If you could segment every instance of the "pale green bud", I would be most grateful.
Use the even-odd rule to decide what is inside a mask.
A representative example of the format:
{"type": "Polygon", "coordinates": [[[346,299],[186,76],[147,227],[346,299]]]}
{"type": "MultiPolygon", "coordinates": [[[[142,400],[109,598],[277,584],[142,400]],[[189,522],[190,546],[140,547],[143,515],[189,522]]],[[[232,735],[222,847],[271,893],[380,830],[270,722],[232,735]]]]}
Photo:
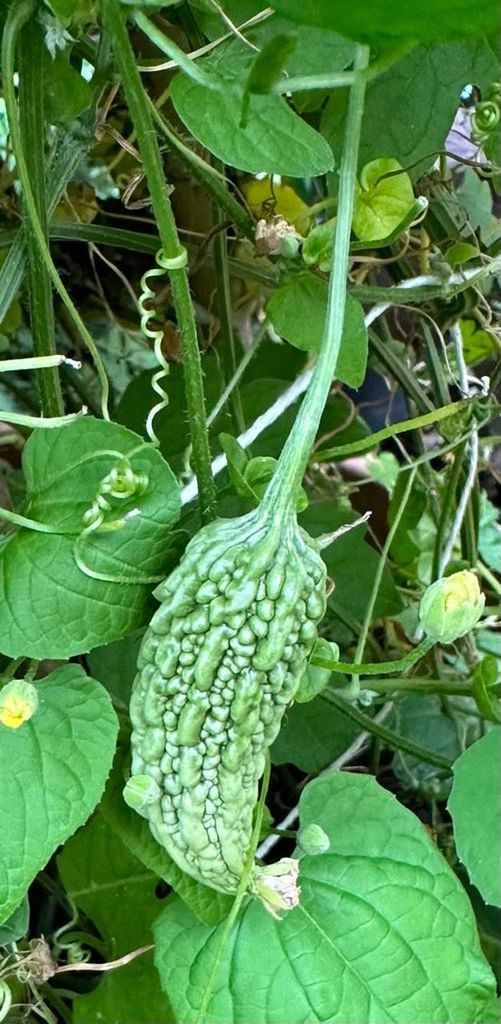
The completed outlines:
{"type": "Polygon", "coordinates": [[[291,233],[282,238],[280,245],[280,255],[286,258],[294,258],[297,254],[299,250],[300,239],[296,235],[291,233]]]}
{"type": "Polygon", "coordinates": [[[322,828],[318,824],[312,823],[299,830],[297,838],[298,846],[302,853],[315,856],[325,853],[330,847],[330,841],[328,836],[322,828]]]}
{"type": "Polygon", "coordinates": [[[438,580],[427,588],[422,598],[419,611],[420,622],[427,636],[433,641],[448,644],[469,632],[479,620],[485,606],[485,595],[481,593],[477,577],[470,570],[464,570],[438,580]]]}

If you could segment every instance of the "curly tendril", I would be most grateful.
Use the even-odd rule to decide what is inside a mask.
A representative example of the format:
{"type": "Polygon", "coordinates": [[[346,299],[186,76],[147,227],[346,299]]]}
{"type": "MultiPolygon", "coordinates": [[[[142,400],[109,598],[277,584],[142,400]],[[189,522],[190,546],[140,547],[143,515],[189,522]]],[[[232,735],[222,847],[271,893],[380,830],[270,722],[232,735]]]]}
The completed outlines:
{"type": "Polygon", "coordinates": [[[499,83],[493,83],[488,90],[485,99],[476,105],[472,118],[472,126],[471,137],[475,142],[482,143],[486,141],[491,134],[495,131],[499,124],[501,115],[500,105],[501,99],[501,87],[499,83]]]}
{"type": "Polygon", "coordinates": [[[11,991],[6,981],[0,979],[0,1022],[4,1020],[9,1012],[12,1004],[12,996],[11,991]]]}
{"type": "Polygon", "coordinates": [[[161,383],[169,375],[169,367],[162,350],[163,330],[152,327],[156,313],[145,305],[155,297],[155,293],[148,283],[151,278],[164,275],[168,271],[181,269],[186,266],[188,259],[187,249],[182,248],[178,255],[170,258],[165,255],[162,249],[157,252],[156,259],[157,266],[146,271],[140,281],[141,291],[138,301],[141,329],[146,337],[154,342],[154,353],[160,368],[152,377],[152,388],[162,400],[153,406],[148,415],[146,423],[146,430],[149,438],[156,447],[160,444],[153,427],[153,422],[158,412],[167,406],[169,398],[161,383]]]}
{"type": "Polygon", "coordinates": [[[78,922],[78,911],[76,905],[69,895],[65,894],[71,910],[71,918],[53,933],[53,955],[58,959],[61,952],[66,952],[67,962],[73,964],[85,962],[89,960],[91,955],[89,950],[83,950],[81,939],[78,939],[74,930],[78,922]]]}
{"type": "Polygon", "coordinates": [[[127,457],[124,457],[118,465],[114,466],[101,482],[92,506],[84,513],[82,537],[94,531],[108,532],[122,528],[125,524],[127,516],[106,521],[105,516],[115,508],[109,498],[122,502],[128,501],[145,493],[147,489],[149,480],[146,473],[138,473],[134,471],[127,457]]]}
{"type": "Polygon", "coordinates": [[[127,577],[98,572],[87,565],[80,551],[82,543],[92,534],[113,532],[124,528],[129,521],[140,514],[140,509],[135,507],[111,519],[106,518],[146,493],[149,483],[148,474],[133,469],[130,459],[148,445],[144,443],[127,454],[109,451],[96,454],[116,455],[117,461],[100,483],[92,505],[85,512],[82,518],[82,529],[75,542],[74,549],[74,558],[79,569],[87,576],[93,579],[105,582],[128,583],[133,582],[143,584],[157,582],[164,578],[138,575],[131,582],[127,577]]]}

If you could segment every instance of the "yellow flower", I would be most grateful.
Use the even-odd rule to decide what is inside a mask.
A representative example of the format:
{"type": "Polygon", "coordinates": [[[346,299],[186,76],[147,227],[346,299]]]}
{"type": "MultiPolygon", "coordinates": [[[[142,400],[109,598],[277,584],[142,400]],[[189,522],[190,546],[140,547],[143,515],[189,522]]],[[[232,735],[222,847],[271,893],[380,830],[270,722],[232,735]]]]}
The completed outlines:
{"type": "Polygon", "coordinates": [[[23,680],[14,680],[0,690],[0,722],[8,728],[17,729],[32,717],[38,708],[38,696],[35,686],[23,680]]]}
{"type": "Polygon", "coordinates": [[[242,191],[253,214],[259,219],[275,215],[281,216],[303,236],[307,233],[311,219],[310,209],[297,194],[291,186],[280,183],[272,183],[270,176],[260,179],[249,179],[242,184],[242,191]]]}

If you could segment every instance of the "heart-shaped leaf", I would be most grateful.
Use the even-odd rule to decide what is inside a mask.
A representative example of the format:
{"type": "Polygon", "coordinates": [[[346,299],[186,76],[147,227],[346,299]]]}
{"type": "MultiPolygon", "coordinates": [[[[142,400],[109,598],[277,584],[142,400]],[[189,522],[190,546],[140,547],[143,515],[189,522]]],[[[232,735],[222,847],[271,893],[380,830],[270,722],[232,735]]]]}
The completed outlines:
{"type": "Polygon", "coordinates": [[[457,851],[468,872],[470,879],[479,890],[486,903],[501,906],[501,878],[499,870],[501,855],[501,810],[499,795],[501,777],[500,738],[500,728],[494,728],[470,747],[458,758],[453,767],[454,781],[448,805],[453,821],[457,851]]]}
{"type": "Polygon", "coordinates": [[[358,191],[355,202],[353,218],[353,231],[361,241],[367,242],[385,239],[407,219],[410,212],[414,211],[415,201],[410,177],[401,168],[399,162],[393,159],[379,159],[370,162],[362,169],[358,191]]]}
{"type": "Polygon", "coordinates": [[[327,1021],[331,1024],[463,1024],[481,1024],[495,992],[495,979],[480,949],[472,910],[462,887],[419,821],[371,778],[332,773],[308,785],[300,803],[301,828],[316,823],[330,839],[330,847],[324,854],[300,858],[301,904],[277,921],[255,899],[248,902],[228,941],[210,984],[225,924],[213,929],[200,924],[180,901],[172,901],[156,923],[156,963],[179,1023],[210,1020],[211,1024],[308,1024],[327,1021]]]}
{"type": "Polygon", "coordinates": [[[179,491],[176,479],[158,451],[135,434],[121,426],[89,417],[53,430],[36,430],[24,448],[23,465],[28,491],[23,515],[49,526],[53,534],[23,527],[8,535],[0,554],[0,650],[10,657],[67,658],[120,638],[146,622],[151,604],[152,577],[161,576],[167,567],[171,527],[179,513],[179,491]],[[116,529],[93,530],[83,538],[84,516],[91,507],[99,515],[96,499],[99,493],[111,504],[103,513],[104,527],[117,520],[124,524],[116,529]],[[110,494],[110,474],[119,467],[131,475],[129,492],[121,498],[110,494]]]}
{"type": "Polygon", "coordinates": [[[16,729],[0,724],[0,922],[4,922],[19,904],[33,878],[47,862],[57,846],[66,840],[88,817],[100,799],[113,759],[118,728],[118,723],[108,694],[100,684],[88,677],[79,665],[66,665],[36,684],[38,708],[30,719],[16,729]]]}
{"type": "MultiPolygon", "coordinates": [[[[327,312],[328,283],[309,273],[302,273],[292,276],[274,291],[267,304],[267,313],[277,332],[291,344],[302,350],[318,352],[321,346],[327,312]]],[[[342,341],[335,373],[336,378],[354,388],[360,387],[365,377],[368,353],[368,340],[363,311],[357,300],[347,294],[342,341]]]]}
{"type": "Polygon", "coordinates": [[[322,136],[294,112],[282,97],[270,95],[252,95],[245,126],[241,128],[242,85],[236,80],[229,80],[225,91],[208,90],[180,73],[171,84],[171,96],[177,113],[189,130],[210,152],[229,165],[251,173],[266,172],[295,177],[317,176],[333,169],[332,152],[322,136]]]}

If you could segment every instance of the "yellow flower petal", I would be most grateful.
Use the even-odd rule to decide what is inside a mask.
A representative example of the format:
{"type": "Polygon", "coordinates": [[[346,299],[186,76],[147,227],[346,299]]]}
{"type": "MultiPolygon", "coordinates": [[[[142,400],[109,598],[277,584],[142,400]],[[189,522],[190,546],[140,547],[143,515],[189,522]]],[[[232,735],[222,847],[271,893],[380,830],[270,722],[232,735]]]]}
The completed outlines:
{"type": "Polygon", "coordinates": [[[35,687],[24,680],[13,680],[0,691],[0,722],[8,728],[17,729],[32,717],[38,707],[38,695],[35,687]]]}

